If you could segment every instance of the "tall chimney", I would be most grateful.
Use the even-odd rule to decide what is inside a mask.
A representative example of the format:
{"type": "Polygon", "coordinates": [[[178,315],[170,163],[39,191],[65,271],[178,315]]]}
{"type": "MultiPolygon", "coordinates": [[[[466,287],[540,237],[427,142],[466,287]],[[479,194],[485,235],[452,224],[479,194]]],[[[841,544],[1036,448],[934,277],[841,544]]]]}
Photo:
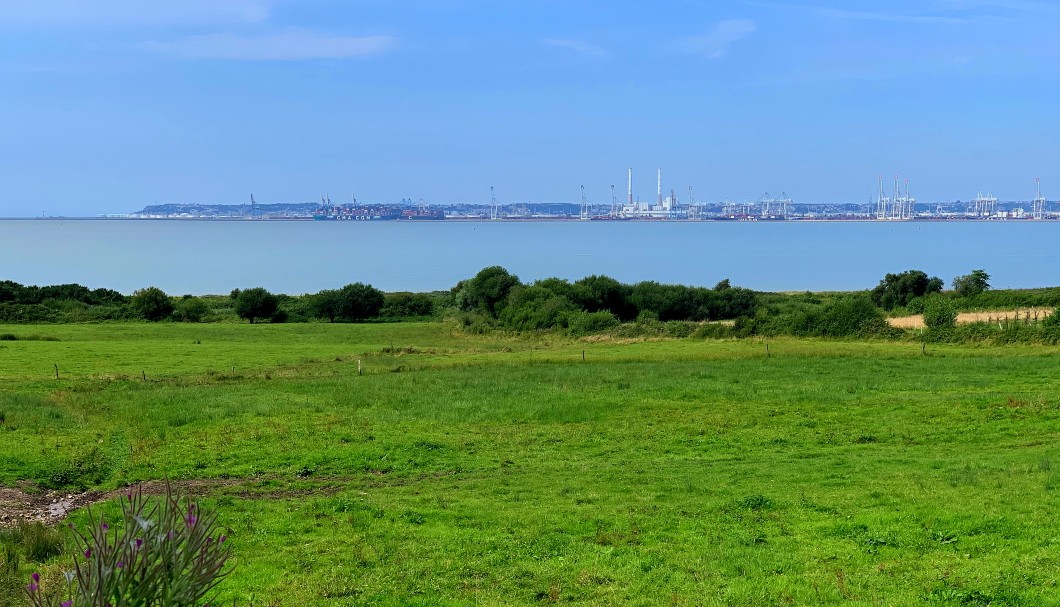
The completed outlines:
{"type": "Polygon", "coordinates": [[[658,205],[662,206],[663,200],[662,191],[661,168],[658,171],[658,205]]]}
{"type": "Polygon", "coordinates": [[[632,177],[632,168],[629,168],[628,173],[628,204],[632,207],[634,201],[633,200],[632,177]]]}

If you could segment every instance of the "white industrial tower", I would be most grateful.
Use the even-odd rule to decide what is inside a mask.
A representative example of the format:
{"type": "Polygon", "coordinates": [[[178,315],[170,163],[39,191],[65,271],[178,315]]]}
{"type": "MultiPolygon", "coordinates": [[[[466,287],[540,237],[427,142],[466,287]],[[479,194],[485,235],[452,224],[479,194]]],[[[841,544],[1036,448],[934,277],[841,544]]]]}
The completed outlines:
{"type": "Polygon", "coordinates": [[[882,220],[888,218],[888,211],[890,207],[890,199],[885,196],[883,178],[882,174],[879,178],[879,192],[877,200],[877,208],[876,215],[877,219],[882,220]]]}
{"type": "Polygon", "coordinates": [[[663,204],[662,186],[661,167],[658,170],[658,179],[657,200],[657,204],[661,207],[663,204]]]}
{"type": "Polygon", "coordinates": [[[1046,201],[1044,197],[1042,196],[1040,188],[1040,178],[1036,178],[1036,195],[1033,201],[1033,219],[1040,220],[1044,218],[1045,205],[1046,201]]]}

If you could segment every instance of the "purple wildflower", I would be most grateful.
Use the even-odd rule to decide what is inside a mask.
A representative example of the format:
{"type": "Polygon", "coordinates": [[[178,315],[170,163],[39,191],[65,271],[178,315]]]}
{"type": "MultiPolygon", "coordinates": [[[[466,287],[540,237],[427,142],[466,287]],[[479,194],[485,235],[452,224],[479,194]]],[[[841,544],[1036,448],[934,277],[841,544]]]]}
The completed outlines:
{"type": "Polygon", "coordinates": [[[31,575],[33,582],[37,583],[40,581],[40,577],[39,573],[35,572],[31,575]]]}
{"type": "Polygon", "coordinates": [[[101,525],[101,529],[105,532],[109,530],[109,526],[107,523],[103,522],[101,525]]]}
{"type": "Polygon", "coordinates": [[[61,607],[72,607],[72,601],[68,600],[67,601],[63,601],[60,606],[61,607]]]}
{"type": "Polygon", "coordinates": [[[86,559],[90,559],[92,555],[92,550],[93,549],[89,548],[84,551],[84,556],[86,559]]]}
{"type": "Polygon", "coordinates": [[[38,584],[34,583],[31,583],[27,585],[27,589],[29,593],[36,593],[38,590],[38,584]]]}
{"type": "Polygon", "coordinates": [[[136,548],[140,548],[142,546],[143,542],[144,541],[140,538],[138,538],[135,540],[135,544],[136,548]]]}
{"type": "Polygon", "coordinates": [[[125,566],[124,565],[123,561],[120,561],[116,563],[116,569],[121,569],[125,566]]]}

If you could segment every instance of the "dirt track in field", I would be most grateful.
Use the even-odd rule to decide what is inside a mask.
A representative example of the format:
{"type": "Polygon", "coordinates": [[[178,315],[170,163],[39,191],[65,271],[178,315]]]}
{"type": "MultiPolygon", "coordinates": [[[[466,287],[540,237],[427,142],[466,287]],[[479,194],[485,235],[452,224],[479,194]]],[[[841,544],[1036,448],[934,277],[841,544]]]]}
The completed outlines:
{"type": "MultiPolygon", "coordinates": [[[[1026,308],[1028,309],[973,312],[960,313],[957,317],[957,324],[968,324],[978,322],[1002,322],[1018,319],[1025,319],[1028,315],[1033,319],[1036,313],[1039,320],[1048,316],[1053,312],[1053,308],[1026,308]]],[[[897,328],[914,329],[925,327],[922,314],[902,317],[888,318],[887,320],[890,325],[897,328]]]]}

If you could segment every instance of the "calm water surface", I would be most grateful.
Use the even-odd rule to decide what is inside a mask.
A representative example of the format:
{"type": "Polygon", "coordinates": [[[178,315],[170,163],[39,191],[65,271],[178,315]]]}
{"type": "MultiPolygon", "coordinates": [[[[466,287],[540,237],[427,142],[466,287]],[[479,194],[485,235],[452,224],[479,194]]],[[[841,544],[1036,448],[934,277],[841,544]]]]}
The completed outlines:
{"type": "Polygon", "coordinates": [[[444,290],[488,265],[502,265],[526,281],[553,276],[575,279],[592,274],[605,274],[626,282],[647,280],[709,286],[727,277],[735,284],[761,290],[853,290],[873,287],[885,273],[917,268],[947,280],[976,268],[987,269],[995,287],[1060,286],[1060,222],[933,223],[833,222],[722,223],[568,222],[342,222],[99,220],[0,220],[0,278],[28,284],[77,283],[127,292],[153,284],[172,294],[226,293],[237,287],[264,286],[272,291],[296,294],[362,281],[387,291],[444,290]]]}

